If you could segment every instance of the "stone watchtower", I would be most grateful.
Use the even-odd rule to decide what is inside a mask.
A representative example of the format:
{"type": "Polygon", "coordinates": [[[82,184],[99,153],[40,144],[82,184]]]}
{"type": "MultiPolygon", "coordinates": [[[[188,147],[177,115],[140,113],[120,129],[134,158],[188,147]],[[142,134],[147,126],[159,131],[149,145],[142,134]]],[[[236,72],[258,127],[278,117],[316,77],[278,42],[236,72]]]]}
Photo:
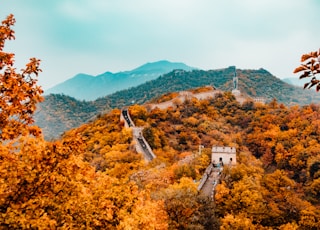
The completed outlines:
{"type": "Polygon", "coordinates": [[[236,148],[234,147],[227,147],[219,146],[215,146],[213,147],[212,148],[212,157],[211,157],[213,166],[214,165],[221,165],[219,166],[226,165],[236,165],[236,148]]]}
{"type": "Polygon", "coordinates": [[[238,85],[238,78],[237,73],[235,65],[233,68],[234,68],[233,84],[233,87],[232,94],[236,96],[240,96],[241,95],[238,85]]]}

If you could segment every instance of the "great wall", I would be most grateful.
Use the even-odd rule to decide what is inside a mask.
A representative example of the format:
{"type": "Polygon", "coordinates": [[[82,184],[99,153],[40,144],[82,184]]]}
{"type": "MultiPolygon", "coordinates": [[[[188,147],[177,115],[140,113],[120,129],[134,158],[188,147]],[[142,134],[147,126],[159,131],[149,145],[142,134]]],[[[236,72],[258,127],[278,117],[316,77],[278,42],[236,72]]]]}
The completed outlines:
{"type": "MultiPolygon", "coordinates": [[[[143,127],[136,127],[129,114],[128,107],[121,110],[120,120],[123,121],[126,128],[132,128],[133,140],[135,144],[135,148],[137,152],[142,154],[145,160],[148,162],[152,161],[156,156],[153,152],[145,138],[143,136],[143,127]]],[[[213,161],[207,168],[201,179],[198,184],[198,191],[203,194],[212,198],[213,200],[216,185],[219,183],[223,164],[216,164],[215,165],[213,161]]],[[[179,93],[179,95],[177,98],[164,102],[156,104],[147,104],[146,107],[151,110],[157,108],[162,109],[166,109],[170,107],[174,107],[177,99],[181,102],[185,101],[192,98],[197,98],[198,100],[202,100],[212,98],[217,94],[222,92],[217,90],[210,90],[210,91],[193,94],[194,93],[184,91],[179,93]]],[[[185,159],[184,164],[192,161],[194,156],[191,158],[185,159]]],[[[221,162],[221,156],[220,159],[221,162]]]]}
{"type": "MultiPolygon", "coordinates": [[[[198,184],[198,191],[203,194],[212,198],[213,200],[216,185],[219,183],[223,167],[225,165],[231,166],[236,164],[236,151],[234,147],[216,147],[212,147],[211,163],[207,168],[198,184]],[[227,162],[229,164],[223,164],[227,162]]],[[[145,138],[142,136],[143,127],[136,127],[129,114],[128,108],[123,108],[120,119],[125,122],[125,127],[132,128],[132,132],[136,150],[139,153],[143,154],[145,160],[148,162],[152,161],[156,157],[145,138]]],[[[193,98],[200,100],[214,98],[215,95],[223,92],[212,87],[210,88],[212,89],[205,92],[195,93],[184,91],[179,92],[179,95],[173,99],[160,103],[153,103],[145,104],[145,106],[148,110],[152,110],[156,108],[161,109],[167,109],[170,107],[175,107],[178,103],[182,103],[193,98]]],[[[253,98],[251,97],[242,95],[238,87],[238,78],[236,69],[234,66],[233,89],[231,92],[239,103],[242,104],[246,101],[250,100],[256,103],[260,103],[264,104],[266,100],[262,97],[253,98]]],[[[193,160],[194,156],[189,156],[179,162],[185,164],[189,163],[193,160]]]]}
{"type": "MultiPolygon", "coordinates": [[[[203,194],[212,198],[214,198],[215,187],[216,187],[220,180],[221,174],[224,166],[232,166],[236,164],[236,150],[234,147],[214,146],[212,148],[211,162],[205,171],[201,179],[198,183],[198,191],[203,194]]],[[[145,138],[143,136],[143,127],[136,127],[129,114],[128,108],[124,108],[121,113],[120,120],[124,122],[126,128],[131,128],[136,151],[144,156],[144,159],[148,162],[152,161],[156,157],[145,138]]],[[[198,93],[194,93],[187,91],[182,91],[178,93],[178,96],[173,99],[160,103],[151,103],[143,105],[149,110],[152,110],[156,108],[163,110],[171,107],[175,107],[178,103],[182,103],[193,98],[200,100],[214,98],[216,94],[223,93],[223,91],[218,90],[210,86],[208,91],[198,93]]],[[[264,104],[266,100],[262,97],[251,97],[242,95],[238,87],[238,78],[236,69],[234,66],[233,89],[231,92],[239,103],[243,104],[245,101],[250,100],[256,103],[260,103],[264,104]]],[[[178,164],[189,164],[194,158],[194,156],[187,156],[186,158],[181,160],[178,164]]],[[[201,151],[199,145],[199,152],[201,151]]]]}

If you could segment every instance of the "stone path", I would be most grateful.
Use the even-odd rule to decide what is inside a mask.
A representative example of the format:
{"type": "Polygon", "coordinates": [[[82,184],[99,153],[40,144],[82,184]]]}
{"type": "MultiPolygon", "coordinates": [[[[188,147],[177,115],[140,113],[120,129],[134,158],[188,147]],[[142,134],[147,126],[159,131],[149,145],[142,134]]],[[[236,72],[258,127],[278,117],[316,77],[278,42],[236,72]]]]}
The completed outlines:
{"type": "Polygon", "coordinates": [[[215,188],[219,182],[220,178],[220,176],[222,168],[221,169],[217,168],[213,168],[211,171],[211,172],[207,178],[207,179],[204,184],[200,190],[200,192],[204,195],[211,197],[213,200],[214,192],[215,188]]]}
{"type": "Polygon", "coordinates": [[[146,161],[151,161],[156,157],[148,143],[145,139],[142,134],[143,127],[135,127],[134,123],[132,120],[128,111],[128,109],[124,108],[121,113],[120,121],[121,120],[123,120],[125,123],[125,127],[129,128],[130,127],[132,128],[133,138],[133,139],[135,143],[136,150],[138,153],[142,153],[146,161]]]}

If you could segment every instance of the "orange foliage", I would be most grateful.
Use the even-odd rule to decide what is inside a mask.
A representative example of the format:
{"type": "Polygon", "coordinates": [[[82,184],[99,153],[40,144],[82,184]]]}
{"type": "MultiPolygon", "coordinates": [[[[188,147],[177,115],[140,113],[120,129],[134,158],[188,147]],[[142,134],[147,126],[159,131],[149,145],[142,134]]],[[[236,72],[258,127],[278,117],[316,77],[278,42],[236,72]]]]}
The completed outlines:
{"type": "Polygon", "coordinates": [[[309,89],[315,86],[317,92],[318,91],[320,90],[320,80],[317,79],[317,75],[320,74],[320,48],[319,50],[314,52],[310,52],[309,54],[303,54],[301,57],[301,65],[294,70],[294,73],[302,73],[299,78],[301,78],[300,79],[309,77],[311,78],[310,82],[306,83],[303,88],[307,88],[309,89]]]}
{"type": "Polygon", "coordinates": [[[29,125],[33,123],[32,114],[35,112],[37,103],[43,100],[41,96],[43,91],[40,87],[36,85],[37,80],[35,78],[42,70],[39,68],[40,60],[35,58],[31,58],[25,69],[23,69],[21,73],[17,73],[14,67],[14,54],[4,52],[3,50],[6,40],[10,40],[14,39],[14,32],[11,28],[15,23],[14,15],[9,15],[2,23],[0,26],[0,99],[0,139],[4,140],[13,139],[20,135],[24,135],[28,133],[35,135],[40,135],[40,130],[36,127],[30,127],[29,125]]]}

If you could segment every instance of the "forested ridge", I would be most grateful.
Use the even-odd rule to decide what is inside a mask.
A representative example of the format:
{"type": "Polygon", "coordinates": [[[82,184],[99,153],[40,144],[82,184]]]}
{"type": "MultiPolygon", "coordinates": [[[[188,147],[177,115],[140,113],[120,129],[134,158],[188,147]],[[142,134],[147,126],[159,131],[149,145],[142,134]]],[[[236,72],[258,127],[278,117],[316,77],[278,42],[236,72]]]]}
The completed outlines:
{"type": "MultiPolygon", "coordinates": [[[[16,168],[25,171],[20,177],[13,173],[4,181],[14,181],[10,186],[10,192],[2,193],[4,198],[2,202],[10,200],[10,204],[2,203],[3,221],[8,226],[68,226],[74,228],[93,228],[126,229],[129,225],[135,229],[285,229],[318,229],[320,217],[319,208],[320,157],[319,153],[320,117],[320,109],[318,105],[295,106],[287,107],[274,100],[265,105],[255,104],[251,101],[239,104],[231,93],[223,93],[209,100],[191,99],[164,110],[156,109],[149,111],[142,105],[129,106],[129,112],[136,125],[145,127],[143,133],[158,158],[148,164],[135,152],[131,129],[126,129],[120,119],[120,110],[116,109],[100,116],[93,121],[65,133],[62,139],[51,144],[38,140],[26,139],[22,152],[17,157],[22,157],[24,163],[17,161],[7,161],[1,168],[16,168]],[[210,162],[211,146],[233,146],[237,148],[237,166],[223,169],[221,184],[217,185],[214,202],[197,191],[197,183],[210,162]],[[188,163],[181,164],[182,160],[191,155],[196,157],[188,163]],[[197,155],[200,144],[205,146],[201,155],[197,155]],[[37,159],[29,155],[25,151],[33,151],[37,159]],[[58,162],[54,167],[44,162],[58,162]]],[[[9,151],[4,145],[2,153],[9,151]]]]}
{"type": "MultiPolygon", "coordinates": [[[[230,67],[224,69],[204,71],[200,70],[187,71],[181,70],[175,70],[156,79],[145,83],[141,85],[117,92],[113,94],[103,97],[91,102],[79,101],[65,95],[56,95],[58,96],[49,95],[45,97],[45,101],[40,104],[35,116],[36,124],[43,128],[45,135],[48,139],[57,137],[69,128],[74,128],[86,122],[91,118],[98,114],[106,112],[113,108],[119,108],[134,104],[143,104],[166,93],[177,92],[210,85],[218,89],[225,91],[232,91],[232,79],[234,75],[234,67],[230,67]]],[[[263,69],[255,70],[243,70],[237,69],[237,74],[239,78],[239,88],[242,93],[251,97],[264,97],[269,101],[275,98],[281,103],[288,105],[296,104],[305,105],[313,102],[320,103],[320,96],[313,91],[308,91],[290,85],[273,76],[267,71],[263,69]]]]}
{"type": "Polygon", "coordinates": [[[79,101],[71,97],[59,94],[51,94],[45,97],[45,102],[40,104],[35,114],[36,124],[41,127],[44,134],[49,138],[58,137],[54,134],[60,134],[64,131],[74,128],[84,123],[97,114],[97,109],[93,102],[79,101]]]}
{"type": "Polygon", "coordinates": [[[139,155],[135,153],[132,145],[130,129],[124,129],[119,121],[120,111],[115,110],[109,114],[102,115],[99,119],[66,133],[63,139],[67,140],[79,135],[86,143],[84,159],[97,169],[112,177],[134,183],[142,191],[148,191],[152,199],[163,202],[163,209],[169,229],[278,229],[318,229],[320,217],[319,207],[320,157],[319,153],[320,117],[320,109],[318,105],[295,106],[287,107],[274,100],[267,105],[255,104],[249,101],[240,106],[232,94],[226,93],[209,100],[193,99],[164,110],[155,109],[149,112],[144,106],[135,105],[128,108],[136,125],[145,127],[143,133],[157,157],[154,161],[147,165],[143,164],[139,155]],[[194,181],[198,181],[210,161],[210,151],[212,146],[233,146],[237,148],[238,165],[232,168],[225,167],[222,176],[222,181],[216,188],[214,203],[197,193],[194,181]],[[183,158],[190,155],[195,155],[195,159],[188,164],[178,164],[183,158]],[[199,144],[206,146],[201,156],[197,155],[199,144]]]}

